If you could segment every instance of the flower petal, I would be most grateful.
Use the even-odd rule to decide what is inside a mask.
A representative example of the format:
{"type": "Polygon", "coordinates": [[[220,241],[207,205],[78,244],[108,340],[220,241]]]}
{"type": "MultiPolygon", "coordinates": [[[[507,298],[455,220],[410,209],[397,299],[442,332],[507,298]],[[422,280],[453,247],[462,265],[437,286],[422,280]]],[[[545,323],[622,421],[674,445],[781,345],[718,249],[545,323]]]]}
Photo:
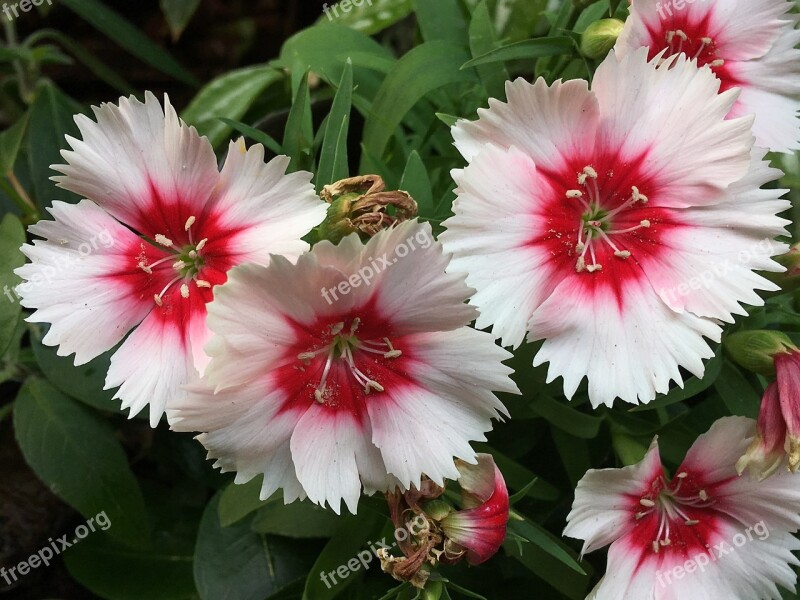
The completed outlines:
{"type": "Polygon", "coordinates": [[[84,364],[117,345],[133,327],[144,319],[154,306],[152,296],[143,298],[132,291],[114,275],[133,277],[142,282],[146,275],[130,264],[129,249],[140,244],[137,236],[122,226],[94,203],[85,200],[75,205],[55,201],[49,211],[56,220],[40,222],[30,227],[30,233],[43,238],[21,248],[31,262],[15,271],[26,281],[17,288],[23,307],[36,309],[27,321],[52,324],[43,341],[46,345],[57,346],[60,357],[75,353],[75,365],[84,364]]]}
{"type": "Polygon", "coordinates": [[[195,129],[182,123],[166,96],[163,109],[153,94],[147,91],[144,104],[134,97],[120,99],[119,105],[105,104],[94,108],[97,123],[82,114],[74,117],[84,139],[66,138],[74,150],[61,152],[67,165],[52,165],[53,169],[64,175],[52,178],[59,186],[92,200],[116,218],[153,239],[157,233],[172,239],[181,239],[184,224],[191,215],[200,216],[219,177],[215,155],[207,138],[201,138],[195,129]]]}

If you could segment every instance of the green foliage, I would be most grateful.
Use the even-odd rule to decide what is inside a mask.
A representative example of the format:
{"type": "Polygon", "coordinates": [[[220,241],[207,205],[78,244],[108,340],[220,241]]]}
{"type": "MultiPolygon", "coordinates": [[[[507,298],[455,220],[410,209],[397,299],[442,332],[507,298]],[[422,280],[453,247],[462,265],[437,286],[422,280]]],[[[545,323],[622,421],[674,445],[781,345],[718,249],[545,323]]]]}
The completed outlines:
{"type": "MultiPolygon", "coordinates": [[[[475,448],[492,454],[509,487],[513,507],[508,536],[500,553],[482,567],[442,566],[422,593],[383,574],[377,557],[329,587],[320,575],[337,571],[378,540],[394,541],[386,504],[381,497],[362,498],[358,515],[336,515],[307,501],[285,505],[281,491],[262,501],[260,476],[242,485],[212,469],[201,446],[190,437],[170,432],[165,422],[153,433],[142,418],[128,419],[104,384],[112,351],[81,367],[42,342],[47,327],[22,321],[31,312],[0,294],[0,427],[11,424],[27,465],[54,494],[86,520],[105,510],[112,524],[70,548],[63,557],[70,576],[97,597],[110,600],[334,600],[501,598],[582,599],[605,569],[603,556],[579,559],[580,545],[560,537],[577,482],[588,469],[629,465],[641,460],[656,434],[668,469],[677,466],[690,444],[720,415],[756,416],[766,380],[717,346],[702,378],[686,374],[685,383],[647,405],[591,409],[585,383],[568,402],[559,382],[548,382],[546,367],[531,367],[538,344],[524,344],[509,362],[523,395],[502,397],[512,416],[475,448]]],[[[160,72],[178,91],[182,118],[208,138],[222,161],[230,140],[239,136],[291,157],[290,170],[311,170],[317,189],[350,175],[381,174],[390,189],[407,190],[418,202],[420,218],[431,223],[437,236],[451,213],[455,187],[450,173],[465,163],[453,146],[450,128],[459,118],[473,119],[490,98],[505,98],[505,82],[516,77],[590,77],[595,64],[578,54],[579,36],[602,18],[625,18],[626,1],[562,2],[550,13],[545,0],[374,0],[320,20],[286,40],[276,60],[229,69],[202,83],[166,50],[100,0],[61,0],[62,4],[142,63],[160,72]]],[[[25,225],[35,222],[54,201],[77,202],[78,196],[54,186],[52,165],[61,163],[67,136],[78,136],[74,114],[91,114],[90,104],[115,100],[116,92],[143,94],[100,57],[66,33],[50,28],[36,31],[23,41],[7,37],[0,49],[0,105],[5,122],[0,141],[0,292],[20,283],[13,271],[24,263],[25,225]],[[75,59],[115,92],[79,103],[46,75],[75,59]]],[[[790,293],[777,293],[732,326],[727,341],[742,332],[777,328],[800,344],[799,300],[790,293]]],[[[172,37],[178,57],[205,4],[199,0],[160,0],[163,33],[172,37]]],[[[795,214],[799,215],[800,160],[795,156],[775,159],[785,171],[795,214]]]]}

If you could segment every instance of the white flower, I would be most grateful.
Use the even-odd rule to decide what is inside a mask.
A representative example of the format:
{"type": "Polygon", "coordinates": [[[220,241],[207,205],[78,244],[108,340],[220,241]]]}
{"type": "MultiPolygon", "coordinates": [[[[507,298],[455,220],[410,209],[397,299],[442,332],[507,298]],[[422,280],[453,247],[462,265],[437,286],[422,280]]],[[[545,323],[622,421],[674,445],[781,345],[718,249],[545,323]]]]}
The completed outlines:
{"type": "Polygon", "coordinates": [[[243,483],[263,473],[262,499],[283,487],[286,502],[307,496],[319,505],[327,502],[338,513],[342,498],[351,512],[355,512],[362,487],[367,493],[396,487],[419,487],[423,473],[439,485],[460,475],[453,457],[473,463],[477,460],[469,441],[484,440],[492,419],[507,412],[491,391],[519,393],[509,376],[512,370],[501,363],[511,355],[496,345],[490,335],[467,327],[476,310],[464,303],[470,293],[462,277],[444,273],[450,259],[433,240],[429,226],[410,221],[374,236],[365,246],[354,233],[337,245],[322,241],[294,265],[276,256],[268,268],[247,265],[236,268],[210,308],[209,325],[215,335],[207,349],[212,358],[203,380],[168,414],[174,430],[205,432],[198,437],[224,471],[238,471],[236,482],[243,483]]]}
{"type": "Polygon", "coordinates": [[[706,0],[680,3],[669,0],[636,0],[631,7],[631,14],[615,46],[617,53],[623,55],[646,46],[651,58],[660,55],[666,57],[681,53],[697,61],[700,66],[709,66],[721,82],[721,89],[741,88],[741,93],[729,116],[755,115],[754,131],[758,145],[782,152],[790,152],[800,149],[800,50],[795,49],[800,40],[800,31],[796,30],[797,16],[790,13],[794,4],[782,0],[706,0]]]}
{"type": "Polygon", "coordinates": [[[29,283],[20,285],[23,306],[36,309],[28,321],[52,324],[43,343],[58,347],[59,356],[75,355],[75,365],[84,364],[123,342],[113,356],[105,387],[119,387],[116,395],[133,416],[150,403],[150,423],[155,426],[182,386],[192,380],[208,361],[201,349],[210,335],[206,326],[206,303],[212,300],[214,286],[225,282],[230,267],[245,262],[267,263],[272,252],[295,258],[309,246],[300,239],[324,218],[327,206],[315,195],[309,173],[284,174],[289,158],[281,156],[264,165],[264,147],[257,145],[247,150],[242,141],[231,144],[221,173],[209,141],[180,121],[167,99],[164,113],[156,98],[147,92],[145,104],[133,98],[95,108],[96,123],[81,114],[75,118],[84,140],[67,138],[73,150],[61,152],[68,164],[53,166],[64,175],[53,178],[62,187],[88,198],[75,205],[56,201],[50,211],[56,221],[41,221],[29,229],[42,239],[21,248],[31,261],[16,272],[29,283]]]}
{"type": "Polygon", "coordinates": [[[452,129],[456,144],[470,165],[454,173],[458,196],[441,242],[455,255],[449,270],[468,273],[467,283],[478,291],[471,301],[480,309],[477,327],[491,326],[504,345],[519,347],[527,334],[530,341],[545,340],[534,361],[535,366],[549,361],[548,382],[563,375],[565,394],[570,398],[586,376],[592,405],[611,404],[617,396],[630,403],[647,402],[669,389],[670,379],[682,384],[680,366],[701,377],[704,371],[703,361],[714,354],[703,337],[718,341],[722,332],[716,320],[732,321],[735,314],[746,314],[740,303],[764,304],[755,291],[779,289],[753,270],[783,271],[769,256],[784,252],[787,245],[773,242],[788,221],[775,216],[790,206],[780,198],[782,190],[759,190],[760,186],[781,176],[763,161],[764,151],[752,150],[751,118],[726,119],[737,92],[718,93],[719,82],[708,68],[700,69],[681,56],[657,66],[640,50],[619,60],[613,53],[599,66],[590,91],[585,81],[528,84],[521,79],[507,85],[508,104],[493,99],[476,122],[461,121],[452,129]]]}
{"type": "Polygon", "coordinates": [[[697,599],[780,600],[779,586],[794,591],[797,576],[793,567],[800,564],[792,552],[800,549],[800,543],[793,534],[800,526],[800,490],[793,475],[785,470],[762,482],[736,475],[735,463],[750,443],[755,428],[752,419],[728,417],[719,420],[695,442],[673,477],[665,475],[655,440],[642,463],[619,469],[590,470],[578,484],[575,500],[564,535],[585,540],[583,552],[590,552],[610,544],[606,574],[589,597],[594,600],[646,600],[697,599]]]}

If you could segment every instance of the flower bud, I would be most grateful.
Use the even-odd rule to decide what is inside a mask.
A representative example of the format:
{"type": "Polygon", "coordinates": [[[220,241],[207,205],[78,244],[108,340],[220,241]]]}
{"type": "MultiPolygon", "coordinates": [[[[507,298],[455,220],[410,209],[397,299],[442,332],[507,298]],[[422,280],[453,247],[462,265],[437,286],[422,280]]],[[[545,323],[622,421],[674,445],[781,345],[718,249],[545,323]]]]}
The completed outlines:
{"type": "Polygon", "coordinates": [[[786,271],[778,273],[774,272],[769,272],[763,273],[766,277],[780,286],[783,292],[794,291],[800,289],[800,243],[792,245],[789,251],[781,255],[774,256],[773,260],[786,268],[786,271]]]}
{"type": "Polygon", "coordinates": [[[343,238],[352,233],[357,232],[364,238],[369,238],[397,223],[413,218],[417,213],[417,202],[405,191],[385,191],[385,184],[379,175],[367,175],[345,179],[324,187],[320,195],[322,199],[329,203],[328,214],[319,229],[320,237],[336,244],[343,238]],[[393,206],[394,214],[389,214],[388,208],[393,206]]]}
{"type": "Polygon", "coordinates": [[[442,496],[446,490],[424,477],[419,488],[406,491],[396,490],[387,494],[391,517],[396,528],[408,533],[397,537],[397,545],[404,556],[394,556],[384,549],[379,554],[382,570],[400,581],[406,581],[421,589],[425,586],[432,569],[439,563],[454,564],[466,558],[468,563],[476,565],[486,561],[498,551],[505,538],[510,509],[508,491],[502,476],[490,454],[476,454],[476,465],[456,460],[461,490],[461,511],[455,508],[442,496]]]}
{"type": "Polygon", "coordinates": [[[580,50],[583,55],[591,59],[603,59],[614,46],[624,26],[623,22],[617,19],[610,19],[602,19],[591,24],[581,36],[580,50]]]}
{"type": "Polygon", "coordinates": [[[775,355],[795,348],[790,338],[781,332],[765,330],[755,330],[751,331],[741,331],[728,336],[724,339],[723,346],[731,358],[742,367],[753,372],[767,376],[774,375],[775,371],[774,359],[775,355]]]}

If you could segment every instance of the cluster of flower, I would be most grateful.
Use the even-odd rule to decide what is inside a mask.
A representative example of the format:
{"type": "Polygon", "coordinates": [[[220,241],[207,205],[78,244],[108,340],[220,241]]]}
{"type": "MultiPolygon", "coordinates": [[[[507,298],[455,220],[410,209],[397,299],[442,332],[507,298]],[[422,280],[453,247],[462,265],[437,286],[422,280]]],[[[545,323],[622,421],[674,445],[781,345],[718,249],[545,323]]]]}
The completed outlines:
{"type": "MultiPolygon", "coordinates": [[[[326,205],[314,193],[309,172],[286,174],[286,156],[265,163],[263,147],[232,143],[221,172],[209,142],[180,121],[167,99],[163,110],[153,95],[95,108],[96,121],[76,116],[83,140],[72,139],[56,182],[87,199],[74,206],[56,202],[50,211],[55,219],[30,227],[39,239],[23,249],[32,262],[18,270],[26,281],[53,267],[94,231],[110,231],[114,244],[77,259],[75,270],[57,270],[49,288],[24,291],[23,305],[36,310],[28,320],[51,324],[44,341],[82,364],[117,346],[105,383],[134,415],[149,405],[152,426],[166,413],[172,430],[201,432],[199,439],[224,471],[237,471],[237,483],[263,475],[263,498],[282,488],[287,502],[302,498],[355,512],[362,492],[413,490],[460,477],[459,461],[478,462],[470,442],[482,439],[505,410],[495,393],[518,393],[504,348],[544,339],[533,365],[549,363],[548,380],[563,377],[565,396],[571,397],[585,377],[592,405],[648,402],[682,380],[681,367],[700,377],[725,324],[763,301],[755,291],[779,289],[755,271],[782,271],[771,255],[786,252],[786,244],[762,242],[785,234],[783,190],[761,188],[781,175],[764,160],[768,149],[786,151],[800,147],[796,97],[800,90],[799,36],[790,3],[778,0],[721,0],[690,4],[662,20],[654,0],[636,0],[615,48],[597,69],[591,87],[584,81],[507,83],[507,103],[493,99],[475,122],[459,121],[452,130],[456,145],[469,165],[454,172],[458,198],[440,241],[411,253],[335,302],[325,302],[319,291],[333,288],[413,236],[432,236],[429,226],[413,220],[382,230],[365,243],[354,233],[337,245],[323,240],[310,249],[302,239],[326,217],[326,205]]],[[[735,468],[758,462],[766,430],[743,418],[725,418],[698,440],[674,478],[665,476],[655,443],[641,464],[623,469],[589,472],[579,484],[566,535],[586,540],[585,552],[611,544],[608,571],[593,598],[779,597],[775,583],[792,588],[796,528],[800,525],[800,487],[784,470],[764,480],[738,476],[735,468]],[[771,534],[656,593],[656,577],[756,523],[765,523],[771,534]]],[[[462,534],[461,553],[473,542],[462,534]]]]}

